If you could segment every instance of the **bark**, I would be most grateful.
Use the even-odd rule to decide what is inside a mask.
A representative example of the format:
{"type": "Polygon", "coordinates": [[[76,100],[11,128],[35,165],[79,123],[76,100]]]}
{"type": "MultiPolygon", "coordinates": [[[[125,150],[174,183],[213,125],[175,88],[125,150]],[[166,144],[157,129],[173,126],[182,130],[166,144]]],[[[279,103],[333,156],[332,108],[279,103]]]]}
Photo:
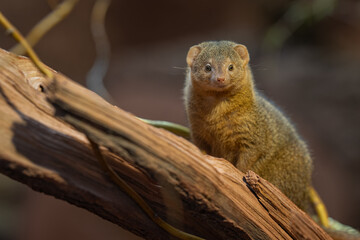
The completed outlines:
{"type": "Polygon", "coordinates": [[[225,160],[204,155],[191,143],[164,130],[155,128],[144,123],[131,114],[111,105],[92,92],[57,73],[54,79],[46,79],[28,59],[0,50],[0,171],[38,191],[51,195],[88,210],[140,236],[150,239],[169,239],[169,235],[150,220],[133,200],[116,185],[102,169],[93,155],[88,141],[84,134],[100,145],[104,157],[120,176],[134,188],[160,217],[182,230],[207,239],[330,239],[323,230],[270,183],[249,171],[246,176],[225,160]]]}

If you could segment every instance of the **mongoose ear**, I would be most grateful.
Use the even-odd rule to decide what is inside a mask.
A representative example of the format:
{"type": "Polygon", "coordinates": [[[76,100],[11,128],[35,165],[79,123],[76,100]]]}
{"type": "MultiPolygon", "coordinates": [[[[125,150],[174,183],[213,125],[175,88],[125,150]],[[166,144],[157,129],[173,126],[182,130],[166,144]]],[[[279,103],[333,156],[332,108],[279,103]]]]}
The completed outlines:
{"type": "Polygon", "coordinates": [[[186,61],[189,67],[191,67],[195,58],[196,58],[201,51],[201,47],[198,45],[194,45],[196,46],[192,46],[189,50],[187,56],[186,61]]]}
{"type": "Polygon", "coordinates": [[[250,59],[248,51],[246,47],[247,46],[245,46],[241,44],[237,44],[234,48],[235,50],[239,55],[244,62],[243,61],[243,66],[244,66],[248,63],[250,59]]]}

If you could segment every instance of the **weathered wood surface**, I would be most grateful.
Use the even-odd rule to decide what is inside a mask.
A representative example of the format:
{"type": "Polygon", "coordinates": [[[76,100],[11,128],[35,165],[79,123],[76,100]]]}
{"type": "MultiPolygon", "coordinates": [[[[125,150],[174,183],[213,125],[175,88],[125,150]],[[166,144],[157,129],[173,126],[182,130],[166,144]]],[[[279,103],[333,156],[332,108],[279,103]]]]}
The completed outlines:
{"type": "Polygon", "coordinates": [[[190,233],[209,239],[330,239],[325,232],[275,188],[269,183],[250,172],[246,176],[225,160],[203,155],[196,147],[189,142],[168,132],[145,124],[129,113],[111,105],[95,94],[59,74],[53,80],[45,79],[28,59],[15,56],[0,49],[0,171],[8,176],[26,184],[35,190],[49,194],[86,209],[140,236],[150,239],[168,239],[169,235],[152,222],[133,201],[118,188],[102,170],[93,155],[88,142],[82,131],[103,147],[102,151],[110,165],[146,200],[159,216],[181,229],[190,233]]]}

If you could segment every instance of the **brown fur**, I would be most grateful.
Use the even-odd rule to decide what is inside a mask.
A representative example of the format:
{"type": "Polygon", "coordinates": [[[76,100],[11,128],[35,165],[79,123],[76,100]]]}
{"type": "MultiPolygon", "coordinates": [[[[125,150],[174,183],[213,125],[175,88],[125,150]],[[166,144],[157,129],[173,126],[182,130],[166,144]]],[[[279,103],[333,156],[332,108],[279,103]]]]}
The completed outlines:
{"type": "Polygon", "coordinates": [[[296,204],[305,211],[308,204],[308,196],[307,191],[311,183],[312,162],[307,148],[292,125],[280,110],[259,94],[254,86],[253,79],[249,65],[249,55],[245,46],[227,41],[205,42],[190,48],[187,58],[188,68],[184,92],[185,105],[191,130],[193,140],[196,145],[211,155],[225,158],[242,171],[252,170],[275,185],[296,204]],[[210,63],[211,71],[206,71],[205,65],[210,63]],[[233,69],[228,69],[232,63],[233,69]]]}

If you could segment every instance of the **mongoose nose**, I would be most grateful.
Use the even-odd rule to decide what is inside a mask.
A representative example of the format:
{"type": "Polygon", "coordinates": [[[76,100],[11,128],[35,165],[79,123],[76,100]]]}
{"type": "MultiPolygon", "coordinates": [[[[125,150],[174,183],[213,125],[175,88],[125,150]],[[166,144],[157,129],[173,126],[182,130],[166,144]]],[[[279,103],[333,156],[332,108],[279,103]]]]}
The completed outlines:
{"type": "Polygon", "coordinates": [[[226,80],[225,79],[224,77],[218,77],[217,80],[217,82],[222,83],[226,80]]]}

